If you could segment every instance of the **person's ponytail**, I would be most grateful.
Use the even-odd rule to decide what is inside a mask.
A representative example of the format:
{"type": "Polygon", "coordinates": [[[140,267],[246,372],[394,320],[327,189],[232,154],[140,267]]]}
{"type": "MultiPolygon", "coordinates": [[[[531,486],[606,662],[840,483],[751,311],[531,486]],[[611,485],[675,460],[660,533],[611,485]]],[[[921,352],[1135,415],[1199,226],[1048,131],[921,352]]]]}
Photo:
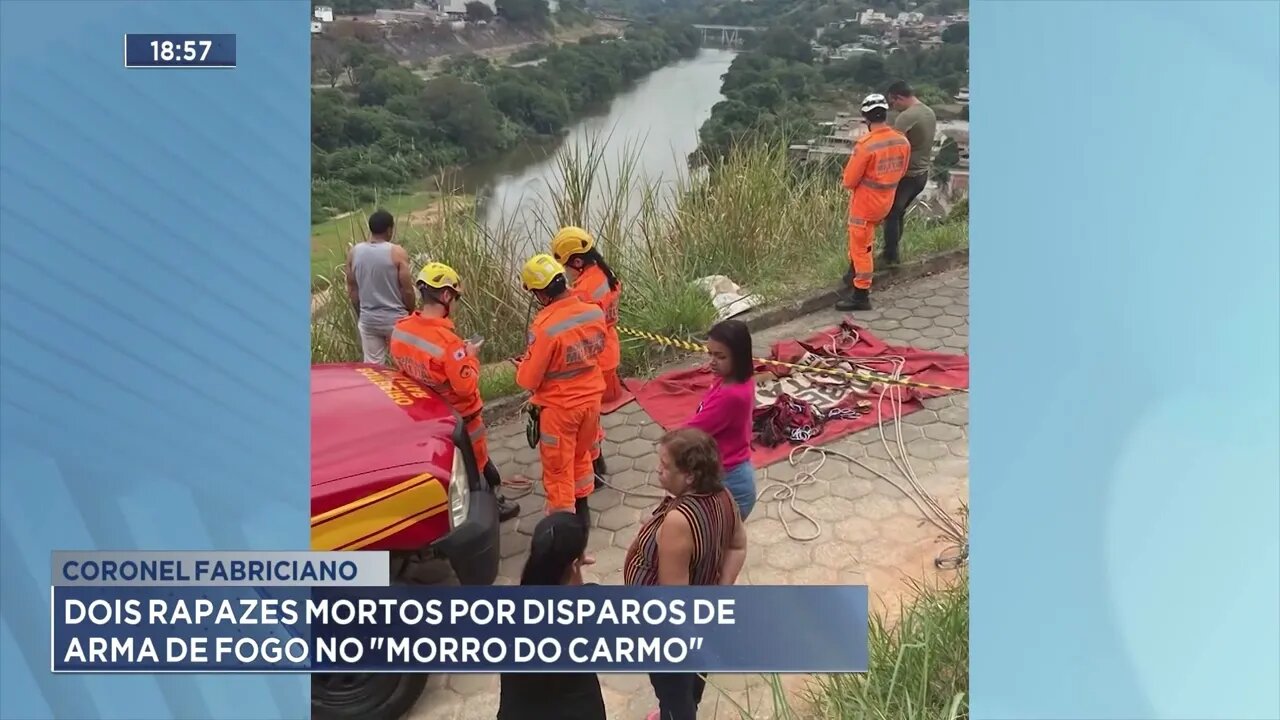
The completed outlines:
{"type": "Polygon", "coordinates": [[[594,248],[581,256],[590,263],[599,267],[605,274],[611,291],[616,291],[619,286],[619,281],[614,273],[597,249],[594,248]]]}

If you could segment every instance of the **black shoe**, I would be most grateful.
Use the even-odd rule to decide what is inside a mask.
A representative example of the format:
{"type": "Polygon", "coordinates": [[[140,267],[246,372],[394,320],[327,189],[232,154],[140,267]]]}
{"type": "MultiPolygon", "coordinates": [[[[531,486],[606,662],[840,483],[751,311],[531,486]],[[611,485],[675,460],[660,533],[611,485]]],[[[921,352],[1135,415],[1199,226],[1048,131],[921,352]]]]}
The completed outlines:
{"type": "Polygon", "coordinates": [[[899,265],[899,259],[896,255],[882,254],[876,259],[876,266],[891,269],[899,265]]]}
{"type": "Polygon", "coordinates": [[[872,309],[869,296],[869,291],[864,289],[855,289],[853,293],[849,296],[841,299],[835,303],[835,309],[841,311],[849,312],[854,311],[864,311],[872,309]]]}
{"type": "Polygon", "coordinates": [[[520,513],[520,507],[517,503],[506,498],[499,491],[497,494],[497,500],[500,522],[505,522],[517,517],[520,513]]]}
{"type": "Polygon", "coordinates": [[[598,456],[593,462],[593,467],[594,471],[597,476],[604,476],[608,474],[607,466],[603,456],[598,456]]]}

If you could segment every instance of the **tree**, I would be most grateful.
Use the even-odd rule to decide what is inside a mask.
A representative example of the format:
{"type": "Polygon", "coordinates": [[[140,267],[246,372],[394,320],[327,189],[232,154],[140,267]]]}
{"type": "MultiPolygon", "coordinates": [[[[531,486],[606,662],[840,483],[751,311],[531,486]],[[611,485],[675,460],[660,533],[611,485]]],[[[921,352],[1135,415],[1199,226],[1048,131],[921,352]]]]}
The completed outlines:
{"type": "Polygon", "coordinates": [[[379,69],[366,81],[360,83],[358,90],[358,103],[363,106],[385,106],[392,97],[416,93],[424,83],[413,72],[399,65],[391,65],[379,69]]]}
{"type": "Polygon", "coordinates": [[[465,9],[466,19],[473,22],[486,22],[492,20],[495,15],[494,11],[486,4],[477,0],[465,3],[465,9]]]}
{"type": "Polygon", "coordinates": [[[967,44],[969,41],[969,25],[967,22],[948,25],[942,30],[941,37],[944,43],[953,44],[967,44]]]}
{"type": "Polygon", "coordinates": [[[344,56],[342,49],[334,42],[316,42],[313,46],[312,60],[317,78],[328,83],[330,88],[334,88],[343,75],[345,69],[344,56]]]}
{"type": "Polygon", "coordinates": [[[513,24],[535,27],[545,27],[550,22],[549,8],[546,0],[496,0],[497,15],[513,24]]]}
{"type": "Polygon", "coordinates": [[[502,117],[493,106],[484,90],[478,85],[445,75],[433,79],[427,83],[421,95],[420,105],[424,118],[437,128],[451,142],[465,149],[470,157],[481,157],[491,153],[503,146],[502,127],[502,117]]]}
{"type": "Polygon", "coordinates": [[[789,27],[779,27],[775,26],[766,31],[760,41],[760,51],[772,57],[803,63],[811,63],[813,59],[813,53],[808,40],[797,31],[789,27]]]}

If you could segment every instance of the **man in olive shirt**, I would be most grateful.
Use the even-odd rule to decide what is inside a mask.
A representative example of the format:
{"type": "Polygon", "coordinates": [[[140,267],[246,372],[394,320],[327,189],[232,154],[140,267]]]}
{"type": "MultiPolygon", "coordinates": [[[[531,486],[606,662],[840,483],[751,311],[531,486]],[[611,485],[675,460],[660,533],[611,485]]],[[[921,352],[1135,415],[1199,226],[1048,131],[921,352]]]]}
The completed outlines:
{"type": "Polygon", "coordinates": [[[893,126],[907,137],[911,147],[911,153],[907,172],[897,186],[893,206],[883,222],[884,234],[884,248],[880,263],[890,266],[899,263],[899,247],[907,208],[925,188],[928,181],[936,130],[936,117],[934,111],[914,96],[914,92],[906,82],[898,81],[890,86],[886,93],[891,108],[898,113],[893,126]]]}

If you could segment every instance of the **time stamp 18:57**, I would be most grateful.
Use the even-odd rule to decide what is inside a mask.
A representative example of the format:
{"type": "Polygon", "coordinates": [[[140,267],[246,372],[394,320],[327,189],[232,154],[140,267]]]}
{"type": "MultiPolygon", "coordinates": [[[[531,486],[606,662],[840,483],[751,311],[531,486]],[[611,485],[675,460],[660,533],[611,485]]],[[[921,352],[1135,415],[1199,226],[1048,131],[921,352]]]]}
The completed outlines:
{"type": "Polygon", "coordinates": [[[125,68],[236,68],[236,34],[126,34],[124,38],[125,68]]]}

